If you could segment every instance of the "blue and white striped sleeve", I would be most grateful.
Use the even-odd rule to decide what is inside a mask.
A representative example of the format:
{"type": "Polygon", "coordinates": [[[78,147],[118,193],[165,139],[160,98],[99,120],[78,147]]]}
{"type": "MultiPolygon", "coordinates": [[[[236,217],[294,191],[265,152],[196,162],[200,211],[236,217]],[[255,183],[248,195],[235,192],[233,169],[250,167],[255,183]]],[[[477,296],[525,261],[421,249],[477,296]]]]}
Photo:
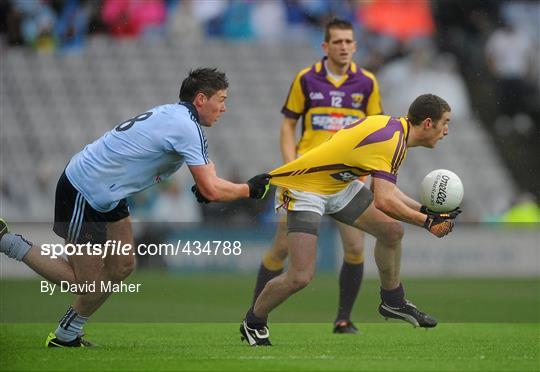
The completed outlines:
{"type": "Polygon", "coordinates": [[[208,156],[208,145],[202,129],[198,124],[191,122],[185,128],[184,133],[175,138],[177,140],[171,142],[175,151],[184,157],[187,165],[203,165],[211,163],[208,156]]]}

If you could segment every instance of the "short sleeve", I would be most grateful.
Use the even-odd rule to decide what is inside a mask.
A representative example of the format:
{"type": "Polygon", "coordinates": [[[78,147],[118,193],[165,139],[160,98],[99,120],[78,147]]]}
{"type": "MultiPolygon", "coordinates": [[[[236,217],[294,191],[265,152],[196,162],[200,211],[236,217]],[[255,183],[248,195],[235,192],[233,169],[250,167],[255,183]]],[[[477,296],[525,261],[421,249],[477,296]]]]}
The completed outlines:
{"type": "Polygon", "coordinates": [[[371,177],[384,179],[395,184],[397,181],[397,169],[393,169],[392,164],[388,156],[384,155],[380,156],[374,156],[370,163],[371,163],[370,169],[370,173],[371,177]]]}
{"type": "Polygon", "coordinates": [[[177,135],[170,136],[168,139],[174,150],[179,154],[183,156],[187,165],[202,165],[209,164],[208,149],[207,141],[201,128],[196,122],[190,122],[186,124],[185,130],[177,135]]]}
{"type": "Polygon", "coordinates": [[[407,152],[407,144],[402,132],[400,132],[397,141],[388,141],[387,145],[380,156],[376,159],[375,164],[377,164],[370,173],[373,178],[379,178],[384,179],[395,184],[397,182],[398,170],[406,156],[407,152]]]}
{"type": "Polygon", "coordinates": [[[377,170],[379,171],[372,171],[370,174],[372,178],[378,178],[383,179],[392,183],[395,184],[397,183],[397,175],[394,174],[390,172],[377,170]]]}
{"type": "Polygon", "coordinates": [[[382,100],[381,99],[378,82],[375,75],[364,70],[364,72],[368,77],[372,79],[373,84],[373,88],[371,93],[368,99],[366,110],[366,116],[377,115],[383,114],[382,100]]]}
{"type": "Polygon", "coordinates": [[[309,69],[305,69],[300,72],[296,77],[291,85],[291,87],[285,103],[283,107],[281,112],[288,118],[297,119],[304,113],[305,107],[306,98],[302,86],[302,78],[309,69]]]}

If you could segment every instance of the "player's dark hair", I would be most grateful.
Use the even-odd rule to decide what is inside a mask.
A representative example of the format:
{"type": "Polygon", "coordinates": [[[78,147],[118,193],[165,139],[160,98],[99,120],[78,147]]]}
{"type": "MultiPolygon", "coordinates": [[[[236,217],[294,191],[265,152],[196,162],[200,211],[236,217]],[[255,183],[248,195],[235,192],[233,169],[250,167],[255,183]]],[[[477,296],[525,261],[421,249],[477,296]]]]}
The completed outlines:
{"type": "Polygon", "coordinates": [[[325,34],[324,38],[325,42],[329,42],[331,37],[330,32],[331,29],[352,30],[353,30],[353,26],[351,22],[341,19],[335,18],[326,23],[325,28],[325,34]]]}
{"type": "Polygon", "coordinates": [[[441,119],[444,113],[452,111],[449,105],[445,100],[438,96],[433,94],[424,94],[417,97],[410,106],[408,112],[407,116],[412,125],[418,125],[427,118],[431,118],[435,122],[441,119]]]}
{"type": "Polygon", "coordinates": [[[179,97],[181,101],[193,102],[194,99],[199,92],[209,97],[213,96],[217,91],[227,89],[228,87],[228,81],[225,74],[215,68],[200,68],[190,71],[189,75],[183,80],[180,90],[179,97]]]}

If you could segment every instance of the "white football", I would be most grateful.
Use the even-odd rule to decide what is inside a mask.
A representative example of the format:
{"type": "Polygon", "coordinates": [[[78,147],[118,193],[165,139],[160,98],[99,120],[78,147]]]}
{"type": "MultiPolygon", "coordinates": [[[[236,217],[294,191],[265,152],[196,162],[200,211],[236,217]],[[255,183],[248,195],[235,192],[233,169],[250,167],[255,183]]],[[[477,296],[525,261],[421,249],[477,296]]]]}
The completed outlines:
{"type": "Polygon", "coordinates": [[[421,183],[421,190],[420,195],[422,204],[434,212],[448,212],[460,206],[463,198],[464,192],[462,181],[460,179],[456,174],[448,170],[442,169],[438,169],[432,171],[426,175],[421,183]]]}

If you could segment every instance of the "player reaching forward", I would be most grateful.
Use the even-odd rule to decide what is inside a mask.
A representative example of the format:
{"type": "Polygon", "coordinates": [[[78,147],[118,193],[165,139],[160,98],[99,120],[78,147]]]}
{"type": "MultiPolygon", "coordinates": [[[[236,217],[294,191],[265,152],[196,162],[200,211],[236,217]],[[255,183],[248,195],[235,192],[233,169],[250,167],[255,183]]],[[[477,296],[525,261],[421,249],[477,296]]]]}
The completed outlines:
{"type": "Polygon", "coordinates": [[[459,208],[451,213],[439,214],[428,211],[417,202],[404,194],[396,186],[398,170],[406,155],[408,147],[420,146],[432,148],[448,133],[448,124],[450,120],[450,107],[442,98],[429,94],[418,97],[411,105],[407,116],[399,118],[381,115],[367,117],[348,125],[329,140],[295,160],[271,172],[271,182],[279,187],[276,196],[276,208],[283,207],[287,212],[287,240],[290,264],[287,271],[268,282],[241,324],[241,335],[252,345],[270,345],[267,315],[290,296],[308,285],[314,275],[316,259],[316,246],[320,219],[326,214],[343,223],[365,231],[376,237],[375,258],[381,280],[379,313],[385,317],[401,319],[419,327],[434,327],[438,322],[405,299],[404,290],[400,280],[400,263],[403,228],[400,221],[423,227],[440,238],[451,232],[454,218],[460,213],[459,208]],[[371,192],[357,177],[370,174],[373,180],[371,192]]]}
{"type": "MultiPolygon", "coordinates": [[[[201,126],[211,127],[226,110],[225,102],[227,95],[228,82],[224,73],[211,68],[201,68],[191,72],[182,83],[179,96],[180,102],[156,107],[120,124],[93,143],[88,145],[71,159],[59,180],[56,191],[54,232],[70,243],[104,244],[107,239],[133,246],[133,236],[126,198],[168,177],[186,162],[195,181],[199,193],[209,200],[226,201],[249,197],[259,199],[263,197],[268,186],[266,175],[254,177],[245,184],[234,184],[218,177],[213,164],[208,157],[206,140],[201,126]]],[[[42,256],[39,246],[34,246],[20,235],[8,233],[6,224],[0,219],[0,251],[17,260],[22,261],[39,274],[56,284],[66,281],[72,284],[97,283],[95,293],[80,293],[60,321],[56,331],[50,333],[45,343],[47,347],[71,347],[92,346],[82,338],[83,326],[88,319],[106,300],[110,293],[101,291],[100,281],[118,282],[126,278],[134,269],[135,259],[131,252],[126,255],[109,255],[103,258],[86,254],[82,256],[69,256],[69,261],[42,256]]]]}
{"type": "MultiPolygon", "coordinates": [[[[329,139],[332,135],[346,125],[366,116],[382,114],[381,101],[377,81],[374,75],[356,65],[352,60],[356,47],[352,23],[344,20],[334,19],[325,26],[325,36],[322,48],[326,56],[314,65],[301,71],[294,80],[282,111],[284,118],[281,125],[281,150],[284,163],[289,162],[329,139]],[[295,138],[295,128],[299,117],[302,117],[302,134],[297,146],[295,138]]],[[[338,227],[343,244],[344,256],[339,279],[339,302],[337,314],[334,323],[334,333],[356,333],[357,329],[350,319],[351,312],[362,282],[364,265],[363,245],[364,239],[362,231],[338,221],[338,227]]],[[[259,269],[253,300],[253,304],[268,281],[281,274],[288,254],[287,245],[287,230],[284,217],[278,227],[273,245],[265,254],[259,269]]]]}

